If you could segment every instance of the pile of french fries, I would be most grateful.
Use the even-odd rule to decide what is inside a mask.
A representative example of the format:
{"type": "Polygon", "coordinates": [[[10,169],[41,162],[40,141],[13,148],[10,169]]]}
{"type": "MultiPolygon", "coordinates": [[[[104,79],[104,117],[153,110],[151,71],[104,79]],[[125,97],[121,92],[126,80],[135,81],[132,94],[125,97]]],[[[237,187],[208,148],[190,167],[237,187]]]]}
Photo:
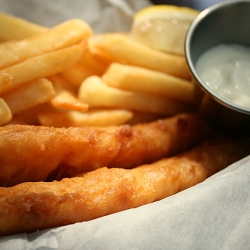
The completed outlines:
{"type": "Polygon", "coordinates": [[[12,16],[0,13],[0,21],[1,25],[0,38],[0,125],[13,124],[25,124],[60,127],[81,126],[105,126],[148,121],[158,118],[173,115],[177,113],[193,110],[195,103],[195,96],[194,85],[191,80],[189,71],[184,57],[159,51],[152,49],[133,40],[128,33],[95,34],[90,26],[82,20],[75,19],[69,20],[52,28],[46,28],[12,16]]]}

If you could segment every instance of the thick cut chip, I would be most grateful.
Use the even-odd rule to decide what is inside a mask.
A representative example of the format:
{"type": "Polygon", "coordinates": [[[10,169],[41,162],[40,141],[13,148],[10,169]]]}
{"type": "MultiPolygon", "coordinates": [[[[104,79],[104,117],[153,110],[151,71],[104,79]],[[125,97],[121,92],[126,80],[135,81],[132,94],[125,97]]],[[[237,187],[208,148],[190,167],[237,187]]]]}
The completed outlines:
{"type": "Polygon", "coordinates": [[[75,45],[59,50],[33,57],[25,61],[7,68],[0,70],[0,74],[5,73],[11,75],[13,78],[11,86],[7,89],[8,91],[12,90],[25,83],[55,74],[61,72],[66,69],[70,66],[76,64],[82,56],[86,48],[86,43],[81,43],[76,45],[75,45]]]}
{"type": "Polygon", "coordinates": [[[92,35],[92,31],[88,24],[83,21],[76,19],[72,19],[63,23],[62,23],[55,27],[48,30],[47,32],[18,41],[2,44],[0,47],[0,68],[5,68],[11,66],[15,64],[23,61],[28,58],[36,56],[49,52],[64,48],[75,44],[92,35]]]}
{"type": "Polygon", "coordinates": [[[184,57],[182,56],[166,53],[168,52],[163,52],[152,49],[133,40],[127,36],[122,34],[116,33],[110,34],[103,34],[94,36],[88,39],[88,46],[91,52],[98,55],[103,58],[112,60],[118,62],[147,68],[159,71],[173,75],[182,78],[186,79],[190,79],[191,75],[188,69],[186,61],[184,57]]]}
{"type": "Polygon", "coordinates": [[[11,75],[5,73],[1,73],[0,76],[0,95],[1,93],[1,92],[8,88],[11,84],[12,82],[12,78],[13,80],[12,76],[9,76],[11,75]]]}
{"type": "Polygon", "coordinates": [[[13,114],[17,113],[24,110],[42,103],[48,102],[55,94],[55,92],[52,83],[46,79],[38,79],[38,80],[25,84],[14,91],[12,91],[4,95],[2,95],[2,97],[8,105],[13,114]]]}
{"type": "Polygon", "coordinates": [[[192,82],[164,73],[135,66],[131,66],[117,63],[110,64],[110,66],[102,77],[105,83],[113,87],[119,88],[125,90],[136,91],[149,94],[154,94],[171,98],[181,101],[186,102],[192,103],[195,101],[194,92],[194,86],[192,82]]]}
{"type": "Polygon", "coordinates": [[[12,114],[10,109],[6,103],[1,97],[0,100],[0,126],[5,124],[9,122],[12,118],[12,114]]]}
{"type": "MultiPolygon", "coordinates": [[[[109,65],[110,63],[111,62],[103,59],[104,58],[99,58],[99,57],[91,53],[92,52],[88,49],[87,48],[86,52],[82,58],[79,62],[79,64],[83,65],[84,67],[88,67],[88,68],[93,70],[96,74],[100,75],[103,74],[109,65]]],[[[90,38],[91,40],[91,37],[90,38]]]]}
{"type": "Polygon", "coordinates": [[[78,63],[70,67],[69,68],[62,72],[63,76],[74,85],[74,86],[79,87],[83,81],[87,78],[92,75],[96,75],[96,74],[93,70],[88,68],[89,67],[85,67],[80,63],[78,63]]]}
{"type": "Polygon", "coordinates": [[[168,115],[172,115],[177,113],[187,111],[193,107],[185,103],[168,98],[155,95],[123,90],[111,87],[104,83],[100,77],[95,76],[91,76],[84,81],[80,87],[78,96],[79,100],[89,105],[89,107],[98,108],[113,108],[126,109],[157,114],[168,115]]]}
{"type": "Polygon", "coordinates": [[[92,75],[94,75],[101,76],[106,70],[110,64],[110,62],[101,58],[99,58],[95,55],[94,55],[87,49],[81,60],[75,65],[74,65],[63,72],[63,76],[69,81],[76,86],[79,87],[82,82],[88,77],[92,75]]]}
{"type": "Polygon", "coordinates": [[[54,108],[58,109],[62,109],[73,110],[84,112],[88,110],[88,105],[79,101],[76,97],[74,93],[74,86],[65,79],[61,74],[57,74],[50,77],[49,78],[53,85],[56,93],[55,97],[52,98],[50,102],[54,108]]]}
{"type": "Polygon", "coordinates": [[[79,111],[84,112],[88,110],[88,105],[79,101],[73,94],[68,91],[64,90],[66,91],[61,91],[60,93],[56,94],[56,96],[51,99],[51,102],[52,106],[58,109],[65,109],[79,111]]]}
{"type": "Polygon", "coordinates": [[[45,112],[38,114],[38,118],[41,125],[45,126],[62,127],[75,127],[90,126],[94,127],[103,126],[110,126],[123,124],[129,121],[133,117],[133,113],[128,110],[117,110],[91,110],[85,113],[75,111],[59,112],[45,112]]]}
{"type": "Polygon", "coordinates": [[[60,72],[60,73],[47,77],[47,79],[51,81],[55,89],[56,93],[59,93],[65,90],[69,91],[75,94],[77,93],[78,88],[72,84],[72,82],[65,78],[63,74],[62,73],[64,72],[60,72]]]}

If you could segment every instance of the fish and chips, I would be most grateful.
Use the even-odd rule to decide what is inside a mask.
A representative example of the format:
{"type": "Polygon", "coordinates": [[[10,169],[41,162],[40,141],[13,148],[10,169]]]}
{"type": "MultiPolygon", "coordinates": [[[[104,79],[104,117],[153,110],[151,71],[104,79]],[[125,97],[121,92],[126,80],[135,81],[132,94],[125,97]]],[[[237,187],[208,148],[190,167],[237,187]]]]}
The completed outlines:
{"type": "Polygon", "coordinates": [[[43,27],[18,18],[0,13],[0,90],[0,236],[51,228],[89,220],[153,202],[167,197],[197,184],[236,161],[249,154],[249,144],[235,138],[221,136],[205,122],[198,112],[195,89],[184,57],[150,48],[135,41],[126,33],[95,34],[87,23],[81,20],[73,19],[51,28],[43,27]]]}

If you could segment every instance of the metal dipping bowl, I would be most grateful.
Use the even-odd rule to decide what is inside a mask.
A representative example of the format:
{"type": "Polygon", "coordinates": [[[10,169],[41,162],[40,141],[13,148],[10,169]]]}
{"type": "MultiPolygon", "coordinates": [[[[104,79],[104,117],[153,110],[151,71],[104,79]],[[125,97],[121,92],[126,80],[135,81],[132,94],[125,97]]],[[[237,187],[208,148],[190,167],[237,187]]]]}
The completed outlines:
{"type": "Polygon", "coordinates": [[[185,54],[187,62],[198,90],[198,93],[200,90],[200,111],[209,122],[218,129],[226,133],[238,136],[250,136],[250,108],[243,107],[235,104],[221,97],[204,83],[197,73],[195,66],[197,61],[201,54],[217,44],[226,43],[236,43],[250,46],[250,0],[237,0],[218,3],[202,11],[192,23],[187,33],[185,44],[185,54]]]}

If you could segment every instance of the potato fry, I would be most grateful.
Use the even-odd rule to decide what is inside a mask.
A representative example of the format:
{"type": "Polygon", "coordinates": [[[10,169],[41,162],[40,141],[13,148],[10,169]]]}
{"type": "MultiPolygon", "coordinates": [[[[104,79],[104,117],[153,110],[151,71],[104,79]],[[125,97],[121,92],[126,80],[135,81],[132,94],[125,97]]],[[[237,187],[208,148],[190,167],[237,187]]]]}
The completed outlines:
{"type": "Polygon", "coordinates": [[[65,78],[71,82],[74,86],[79,87],[83,81],[87,78],[92,75],[96,75],[96,74],[93,69],[87,68],[89,67],[85,67],[80,63],[78,63],[74,65],[67,69],[63,72],[62,73],[65,78]]]}
{"type": "Polygon", "coordinates": [[[52,83],[46,79],[39,79],[35,81],[25,84],[19,88],[2,96],[2,97],[9,107],[12,113],[15,114],[21,111],[26,109],[48,101],[55,95],[55,92],[52,83]]]}
{"type": "Polygon", "coordinates": [[[0,100],[0,125],[3,125],[9,122],[12,118],[12,114],[10,109],[6,103],[1,97],[0,100]]]}
{"type": "Polygon", "coordinates": [[[28,21],[24,19],[16,17],[11,15],[5,14],[0,12],[0,41],[17,40],[24,39],[31,36],[45,32],[48,30],[47,28],[28,21]]]}
{"type": "MultiPolygon", "coordinates": [[[[21,122],[21,124],[34,125],[39,126],[37,125],[41,125],[38,119],[38,114],[45,112],[55,112],[56,110],[56,109],[52,107],[48,102],[40,104],[39,104],[26,109],[18,113],[13,116],[14,120],[16,119],[18,122],[18,118],[21,122]]],[[[12,121],[11,122],[12,124],[12,121]]]]}
{"type": "Polygon", "coordinates": [[[105,84],[101,78],[96,76],[91,76],[84,81],[79,89],[78,97],[81,102],[88,103],[89,107],[98,108],[118,108],[158,114],[166,115],[170,115],[185,111],[190,110],[190,106],[184,103],[163,97],[141,93],[129,91],[122,90],[111,87],[105,84]]]}
{"type": "Polygon", "coordinates": [[[81,64],[85,67],[89,67],[88,68],[93,70],[95,73],[96,74],[100,75],[104,73],[111,62],[103,59],[104,58],[99,58],[99,57],[91,53],[89,49],[87,49],[86,52],[82,58],[79,62],[81,64]]]}
{"type": "Polygon", "coordinates": [[[53,97],[50,101],[51,104],[54,108],[59,109],[63,109],[74,110],[84,112],[88,110],[88,105],[83,103],[78,100],[74,94],[74,91],[72,85],[67,82],[62,75],[58,74],[48,78],[52,83],[56,93],[55,97],[53,97]]]}
{"type": "Polygon", "coordinates": [[[88,24],[83,21],[76,19],[72,19],[60,24],[55,27],[48,30],[47,32],[18,41],[4,44],[0,48],[0,69],[8,67],[23,61],[28,58],[36,56],[49,52],[64,48],[75,44],[92,35],[92,31],[88,24]]]}
{"type": "Polygon", "coordinates": [[[102,59],[90,53],[91,52],[87,49],[82,59],[75,65],[66,70],[62,73],[65,78],[71,82],[76,86],[79,87],[82,82],[88,77],[92,75],[96,75],[100,76],[105,72],[108,67],[110,63],[109,61],[105,61],[102,59]]]}
{"type": "Polygon", "coordinates": [[[88,48],[90,49],[91,53],[96,54],[101,57],[115,61],[121,63],[133,65],[155,70],[173,75],[182,78],[186,79],[190,79],[191,75],[189,71],[184,57],[155,50],[136,42],[127,36],[122,34],[116,33],[106,34],[96,35],[88,39],[88,48]]]}
{"type": "Polygon", "coordinates": [[[45,126],[62,127],[75,127],[90,126],[94,127],[99,126],[103,126],[120,125],[125,123],[130,120],[133,116],[133,112],[126,110],[92,110],[85,113],[75,111],[59,112],[49,112],[38,114],[38,118],[41,125],[45,126]]]}
{"type": "Polygon", "coordinates": [[[60,92],[66,90],[67,90],[75,94],[77,93],[78,89],[77,87],[73,85],[70,81],[66,79],[62,73],[61,71],[60,73],[47,77],[48,80],[51,81],[54,87],[56,92],[60,92]]]}
{"type": "Polygon", "coordinates": [[[58,73],[66,69],[70,66],[78,62],[78,61],[82,56],[86,48],[85,44],[82,43],[75,45],[59,50],[40,55],[40,56],[30,58],[25,61],[7,68],[0,70],[0,74],[5,73],[11,75],[13,78],[12,83],[8,88],[3,91],[3,93],[12,90],[25,83],[32,81],[58,73]]]}
{"type": "Polygon", "coordinates": [[[65,109],[78,111],[82,112],[86,112],[88,109],[88,105],[79,101],[73,94],[66,90],[56,94],[56,96],[52,98],[50,102],[51,102],[52,106],[58,109],[65,109]]]}
{"type": "Polygon", "coordinates": [[[9,76],[11,75],[5,73],[1,73],[0,76],[0,95],[1,93],[1,92],[8,88],[11,84],[12,82],[12,78],[13,80],[12,76],[9,76]]]}
{"type": "Polygon", "coordinates": [[[126,90],[158,95],[164,96],[175,99],[180,101],[192,103],[195,101],[194,90],[194,84],[191,82],[171,75],[153,70],[146,69],[141,67],[126,65],[113,62],[102,77],[105,83],[106,83],[110,86],[126,90]]]}

